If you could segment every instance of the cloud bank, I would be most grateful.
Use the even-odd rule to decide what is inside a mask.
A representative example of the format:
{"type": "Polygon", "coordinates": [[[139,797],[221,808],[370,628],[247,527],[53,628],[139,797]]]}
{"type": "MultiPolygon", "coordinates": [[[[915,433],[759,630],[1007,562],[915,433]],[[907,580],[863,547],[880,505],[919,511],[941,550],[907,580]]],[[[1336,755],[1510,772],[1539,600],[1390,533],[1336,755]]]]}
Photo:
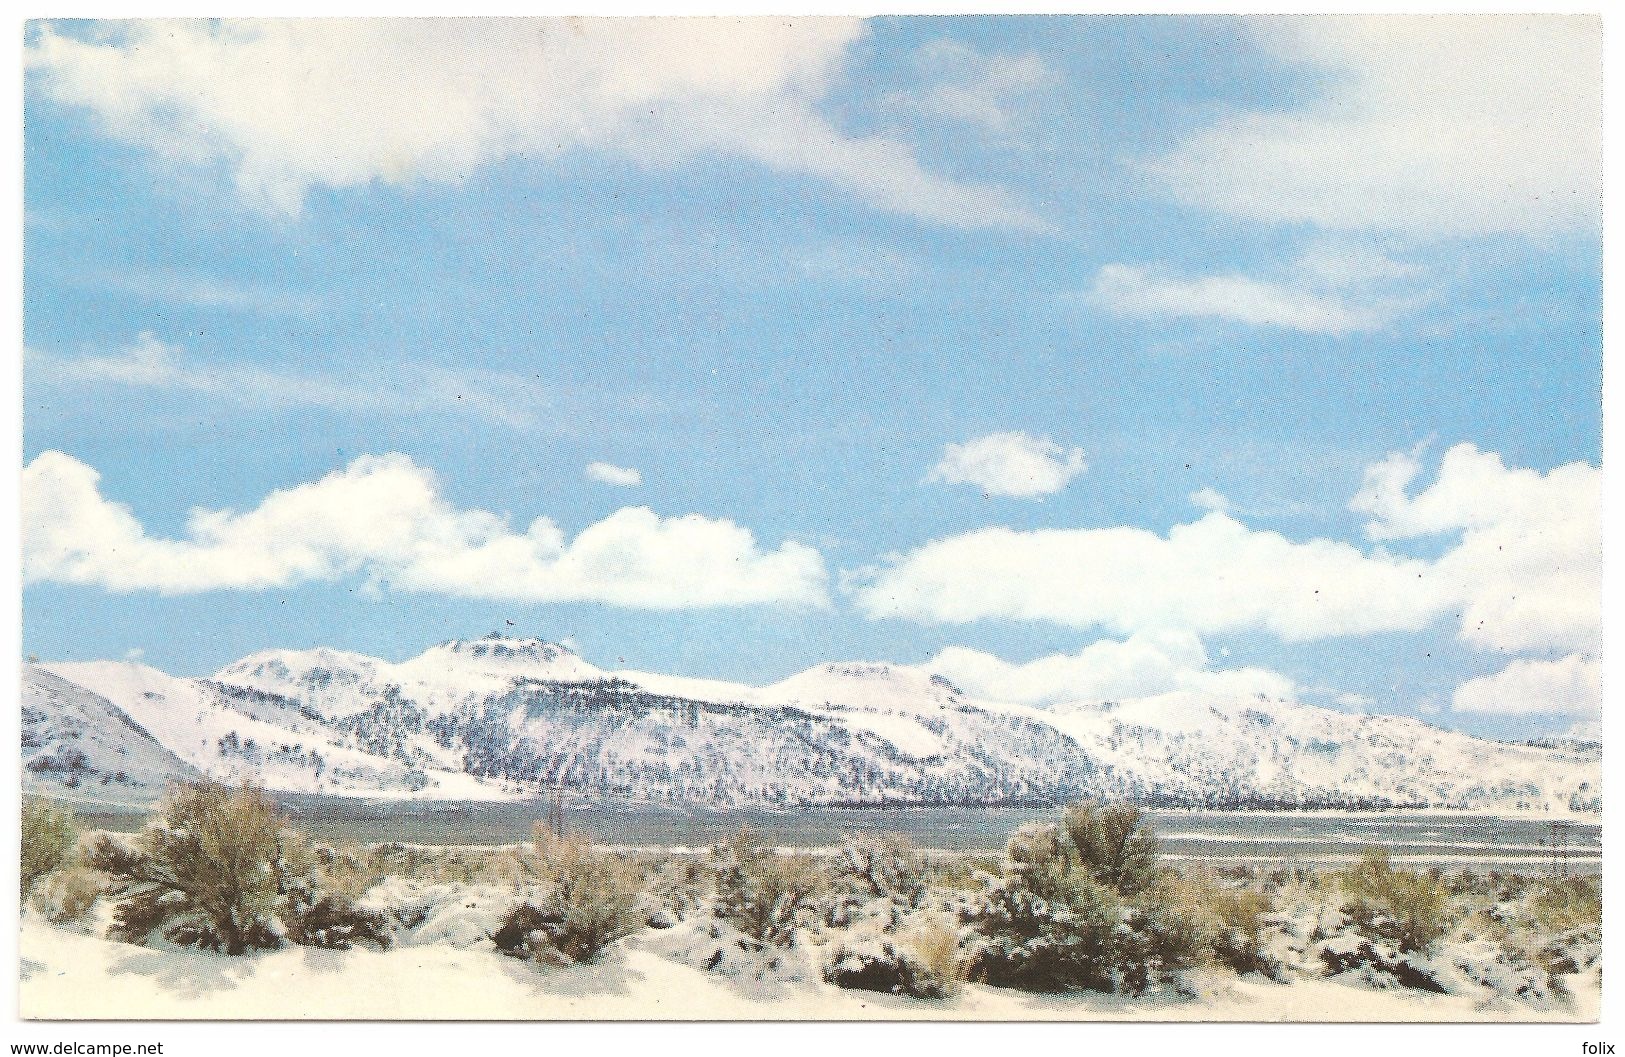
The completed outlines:
{"type": "Polygon", "coordinates": [[[1017,665],[985,652],[956,646],[946,648],[921,667],[941,675],[975,696],[1040,706],[1063,704],[1095,705],[1184,692],[1232,700],[1263,695],[1272,699],[1290,699],[1297,691],[1290,678],[1262,669],[1209,670],[1207,653],[1197,635],[1182,631],[1143,632],[1122,641],[1104,639],[1087,645],[1076,654],[1048,656],[1017,665]]]}
{"type": "Polygon", "coordinates": [[[1367,530],[1374,540],[1458,536],[1439,558],[1428,560],[1327,539],[1295,541],[1275,532],[1256,530],[1218,509],[1165,535],[1134,527],[1022,531],[993,527],[933,541],[850,579],[855,599],[870,616],[961,624],[986,619],[1035,621],[1126,634],[1173,628],[1202,635],[1263,631],[1289,643],[1380,632],[1417,631],[1459,612],[1459,638],[1472,645],[1509,651],[1594,648],[1600,629],[1600,471],[1580,462],[1544,473],[1505,467],[1498,456],[1462,444],[1445,454],[1437,481],[1420,493],[1409,492],[1420,466],[1414,455],[1397,454],[1371,467],[1352,507],[1374,516],[1367,530]]]}
{"type": "Polygon", "coordinates": [[[1452,699],[1455,711],[1506,714],[1554,713],[1585,716],[1600,715],[1602,700],[1602,666],[1596,658],[1575,654],[1556,660],[1516,660],[1500,673],[1471,680],[1458,687],[1452,699]]]}
{"type": "Polygon", "coordinates": [[[455,508],[441,496],[435,476],[403,455],[365,456],[316,481],[271,493],[249,511],[194,509],[180,540],[150,537],[130,509],[101,495],[97,471],[72,457],[55,451],[40,454],[22,472],[23,581],[93,585],[120,592],[141,591],[182,594],[219,590],[261,590],[360,578],[373,589],[535,602],[598,602],[633,608],[664,610],[764,604],[817,607],[827,605],[826,572],[819,552],[793,541],[764,552],[748,530],[730,521],[694,515],[664,518],[643,507],[623,508],[570,539],[545,516],[518,532],[496,513],[455,508]]]}
{"type": "Polygon", "coordinates": [[[89,111],[106,134],[182,164],[224,167],[245,199],[271,211],[297,216],[313,189],[462,182],[480,168],[518,157],[545,157],[571,150],[606,152],[655,168],[706,156],[744,159],[774,171],[821,180],[881,209],[951,226],[1032,229],[1043,225],[1000,188],[943,177],[923,167],[908,144],[881,136],[847,135],[820,114],[817,104],[840,78],[845,54],[866,32],[861,20],[832,18],[158,20],[111,24],[86,31],[43,26],[26,49],[30,81],[51,100],[89,111]]]}

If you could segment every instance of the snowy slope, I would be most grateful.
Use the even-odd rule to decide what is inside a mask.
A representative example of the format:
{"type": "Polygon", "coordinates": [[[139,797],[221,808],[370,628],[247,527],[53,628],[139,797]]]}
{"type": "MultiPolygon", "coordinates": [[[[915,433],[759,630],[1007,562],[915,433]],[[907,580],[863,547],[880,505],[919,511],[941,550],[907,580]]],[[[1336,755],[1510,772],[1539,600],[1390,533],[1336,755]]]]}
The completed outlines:
{"type": "Polygon", "coordinates": [[[147,665],[111,661],[43,665],[47,672],[109,701],[188,766],[214,779],[231,782],[252,780],[281,791],[343,795],[399,796],[420,795],[452,798],[487,799],[502,795],[455,768],[425,766],[364,751],[312,710],[291,699],[208,680],[175,678],[147,665]]]}
{"type": "Polygon", "coordinates": [[[27,783],[32,790],[117,803],[144,802],[161,793],[170,780],[196,777],[199,773],[152,737],[142,726],[108,700],[31,664],[24,664],[22,675],[22,760],[27,783]]]}
{"type": "Polygon", "coordinates": [[[1433,806],[1508,811],[1596,810],[1600,805],[1600,749],[1590,742],[1513,745],[1481,740],[1399,717],[1355,715],[1291,702],[1178,693],[1117,704],[1079,704],[1046,710],[969,698],[944,679],[911,667],[871,662],[829,663],[763,687],[633,671],[605,672],[556,643],[496,637],[445,643],[400,664],[328,649],[261,652],[223,669],[210,679],[176,679],[145,666],[106,662],[51,666],[52,672],[111,701],[188,765],[220,778],[252,777],[280,790],[437,798],[530,797],[560,781],[575,790],[661,802],[776,806],[809,803],[1033,803],[1090,795],[1133,798],[1153,804],[1223,807],[1433,806]]]}

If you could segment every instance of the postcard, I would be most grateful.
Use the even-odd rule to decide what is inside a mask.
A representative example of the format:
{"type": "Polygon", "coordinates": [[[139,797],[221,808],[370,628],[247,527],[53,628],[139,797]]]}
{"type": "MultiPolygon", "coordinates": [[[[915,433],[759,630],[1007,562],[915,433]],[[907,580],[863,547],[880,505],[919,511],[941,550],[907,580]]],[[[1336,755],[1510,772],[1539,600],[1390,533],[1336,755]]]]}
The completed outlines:
{"type": "Polygon", "coordinates": [[[1601,1005],[1601,19],[1553,15],[1214,17],[992,16],[34,20],[25,25],[20,1014],[32,1020],[995,1020],[1596,1022],[1601,1005]]]}

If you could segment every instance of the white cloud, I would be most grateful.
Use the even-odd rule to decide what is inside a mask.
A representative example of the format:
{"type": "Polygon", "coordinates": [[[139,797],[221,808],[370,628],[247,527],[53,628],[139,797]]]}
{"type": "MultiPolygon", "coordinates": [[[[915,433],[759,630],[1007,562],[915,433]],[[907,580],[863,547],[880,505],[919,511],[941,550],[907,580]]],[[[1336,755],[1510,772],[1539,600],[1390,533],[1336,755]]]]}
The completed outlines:
{"type": "Polygon", "coordinates": [[[1110,263],[1100,269],[1086,298],[1095,305],[1117,314],[1149,318],[1203,318],[1337,336],[1378,329],[1388,321],[1389,313],[1380,305],[1351,305],[1339,297],[1238,274],[1186,277],[1171,275],[1154,269],[1110,263]]]}
{"type": "Polygon", "coordinates": [[[83,33],[44,26],[26,50],[32,83],[55,101],[91,110],[106,133],[186,164],[223,165],[247,200],[295,215],[312,188],[464,181],[477,169],[512,157],[544,157],[575,149],[609,152],[649,166],[669,166],[703,155],[745,158],[777,171],[824,180],[879,208],[959,227],[1037,228],[1041,223],[999,188],[941,177],[923,168],[908,145],[885,137],[847,135],[819,114],[817,104],[840,78],[845,52],[867,32],[861,20],[833,18],[395,19],[133,21],[83,33]]]}
{"type": "Polygon", "coordinates": [[[588,478],[599,482],[621,487],[634,487],[642,484],[642,475],[637,469],[621,467],[606,462],[594,461],[586,467],[585,474],[588,478]]]}
{"type": "Polygon", "coordinates": [[[1544,474],[1529,469],[1507,468],[1499,456],[1462,443],[1444,453],[1436,482],[1413,496],[1408,491],[1422,470],[1417,453],[1396,453],[1367,469],[1363,488],[1350,504],[1353,510],[1373,516],[1365,531],[1374,540],[1392,540],[1460,533],[1460,540],[1434,564],[1461,609],[1460,637],[1468,643],[1506,651],[1542,650],[1595,651],[1599,644],[1601,612],[1601,471],[1583,462],[1560,466],[1544,474]]]}
{"type": "Polygon", "coordinates": [[[1543,473],[1505,469],[1499,458],[1463,444],[1445,455],[1438,484],[1413,498],[1405,492],[1416,471],[1414,455],[1395,455],[1372,467],[1354,508],[1377,515],[1369,530],[1376,539],[1461,531],[1461,540],[1430,561],[1326,539],[1297,542],[1273,532],[1254,530],[1221,510],[1172,528],[1166,536],[1135,527],[1021,531],[996,526],[939,540],[847,577],[848,587],[869,615],[958,624],[983,619],[1030,620],[1126,633],[1177,627],[1202,635],[1262,631],[1288,641],[1421,629],[1448,615],[1460,613],[1460,637],[1469,644],[1506,650],[1594,649],[1600,621],[1599,470],[1580,463],[1543,473]]]}
{"type": "Polygon", "coordinates": [[[1228,513],[1233,509],[1233,505],[1229,499],[1221,493],[1209,486],[1205,486],[1190,493],[1188,499],[1194,505],[1207,510],[1228,513]]]}
{"type": "Polygon", "coordinates": [[[1299,109],[1238,114],[1194,135],[1151,167],[1183,201],[1243,218],[1345,230],[1383,229],[1427,237],[1509,232],[1531,234],[1595,229],[1601,211],[1601,25],[1597,16],[1442,16],[1257,19],[1252,23],[1264,48],[1325,78],[1322,96],[1299,109]]]}
{"type": "Polygon", "coordinates": [[[1018,531],[996,526],[930,543],[904,555],[857,586],[857,600],[870,614],[956,624],[985,619],[1039,620],[1077,628],[1099,627],[1126,634],[1158,628],[1183,628],[1202,635],[1264,630],[1290,642],[1427,626],[1447,603],[1440,595],[1437,577],[1425,562],[1363,551],[1347,544],[1322,539],[1299,543],[1273,532],[1256,531],[1217,510],[1190,524],[1175,525],[1166,537],[1134,527],[1018,531]]]}
{"type": "Polygon", "coordinates": [[[1551,713],[1587,716],[1600,715],[1602,698],[1602,674],[1600,661],[1588,656],[1573,654],[1557,660],[1516,660],[1499,673],[1470,680],[1457,688],[1452,702],[1455,711],[1506,714],[1528,714],[1551,713]]]}
{"type": "Polygon", "coordinates": [[[992,133],[1005,133],[1018,123],[1019,109],[1016,105],[1022,98],[1059,83],[1061,78],[1035,54],[984,53],[951,40],[943,39],[926,44],[915,52],[915,64],[926,83],[916,90],[893,93],[881,100],[884,106],[917,114],[963,122],[992,133]]]}
{"type": "Polygon", "coordinates": [[[1100,640],[1071,655],[1054,655],[1015,665],[986,652],[960,647],[948,647],[921,667],[942,676],[977,697],[1043,706],[1067,703],[1098,704],[1107,700],[1121,702],[1177,692],[1189,692],[1235,700],[1261,694],[1274,699],[1293,698],[1296,689],[1289,678],[1263,669],[1209,670],[1207,653],[1196,635],[1180,631],[1141,632],[1123,641],[1100,640]]]}
{"type": "Polygon", "coordinates": [[[94,585],[121,592],[149,590],[173,595],[225,589],[255,590],[361,578],[374,589],[536,602],[591,601],[636,608],[677,609],[756,604],[827,605],[825,568],[818,551],[790,541],[764,552],[748,530],[731,522],[696,515],[662,518],[645,508],[624,508],[569,539],[545,516],[516,532],[504,517],[481,510],[458,510],[441,497],[435,475],[401,455],[363,457],[317,481],[270,493],[251,511],[193,509],[182,539],[151,538],[129,508],[101,496],[97,471],[61,452],[45,452],[22,471],[23,581],[94,585]]]}
{"type": "Polygon", "coordinates": [[[1021,432],[1005,432],[986,435],[961,444],[946,444],[943,457],[926,477],[926,483],[970,484],[980,488],[988,495],[1030,497],[1055,493],[1065,488],[1071,480],[1086,471],[1085,455],[1080,448],[1065,449],[1046,438],[1036,438],[1021,432]]]}
{"type": "Polygon", "coordinates": [[[536,426],[540,412],[551,403],[551,396],[529,376],[468,368],[456,371],[408,363],[393,364],[387,372],[350,378],[269,370],[246,363],[189,356],[180,348],[144,332],[128,347],[110,354],[67,357],[35,349],[27,349],[25,377],[28,384],[61,387],[111,385],[192,393],[235,404],[257,408],[314,407],[379,414],[469,414],[516,429],[536,426]]]}

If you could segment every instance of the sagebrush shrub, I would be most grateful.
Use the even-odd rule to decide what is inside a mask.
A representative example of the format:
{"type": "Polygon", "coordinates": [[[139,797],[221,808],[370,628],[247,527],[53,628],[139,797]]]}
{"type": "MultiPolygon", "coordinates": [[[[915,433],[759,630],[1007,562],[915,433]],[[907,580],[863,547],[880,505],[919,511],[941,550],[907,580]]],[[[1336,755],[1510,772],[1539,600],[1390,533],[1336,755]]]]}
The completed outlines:
{"type": "Polygon", "coordinates": [[[644,888],[639,870],[618,856],[595,849],[585,837],[555,835],[539,824],[534,830],[531,854],[521,861],[528,874],[546,885],[538,906],[527,902],[513,909],[495,939],[505,951],[532,957],[545,956],[542,944],[571,962],[589,961],[615,940],[633,932],[638,924],[638,904],[644,888]]]}
{"type": "Polygon", "coordinates": [[[963,915],[978,935],[971,947],[968,969],[971,978],[986,983],[1052,993],[1077,989],[1114,991],[1120,980],[1122,911],[1114,893],[1081,871],[1062,873],[1041,867],[1047,892],[1041,894],[1015,876],[993,890],[963,915]]]}
{"type": "Polygon", "coordinates": [[[78,838],[75,816],[71,809],[54,805],[42,798],[25,798],[21,812],[20,839],[20,895],[25,897],[40,878],[64,865],[75,850],[78,838]]]}
{"type": "Polygon", "coordinates": [[[176,944],[241,954],[252,948],[271,948],[280,944],[278,913],[283,895],[283,821],[274,802],[263,791],[247,786],[234,789],[212,783],[186,783],[172,787],[160,807],[158,816],[128,844],[103,835],[91,852],[90,865],[124,884],[123,899],[116,912],[113,935],[138,944],[156,930],[176,944]]]}
{"type": "Polygon", "coordinates": [[[758,846],[752,833],[743,828],[730,844],[728,857],[718,871],[716,913],[756,940],[781,946],[788,944],[794,932],[829,887],[828,873],[814,856],[798,853],[781,854],[758,846]]]}
{"type": "Polygon", "coordinates": [[[1387,849],[1377,848],[1367,851],[1358,864],[1343,873],[1342,884],[1352,901],[1345,910],[1367,934],[1392,941],[1402,951],[1426,951],[1448,932],[1454,923],[1449,890],[1441,878],[1411,871],[1393,869],[1387,849]]]}
{"type": "Polygon", "coordinates": [[[829,867],[833,883],[844,890],[875,898],[899,897],[910,906],[917,906],[928,890],[923,860],[917,848],[904,836],[888,834],[876,836],[868,835],[847,839],[832,857],[829,867]]]}
{"type": "Polygon", "coordinates": [[[1137,807],[1128,804],[1104,805],[1083,801],[1069,806],[1064,815],[1063,825],[1078,860],[1096,881],[1109,887],[1122,895],[1132,897],[1149,889],[1157,877],[1157,841],[1151,826],[1137,807]]]}

